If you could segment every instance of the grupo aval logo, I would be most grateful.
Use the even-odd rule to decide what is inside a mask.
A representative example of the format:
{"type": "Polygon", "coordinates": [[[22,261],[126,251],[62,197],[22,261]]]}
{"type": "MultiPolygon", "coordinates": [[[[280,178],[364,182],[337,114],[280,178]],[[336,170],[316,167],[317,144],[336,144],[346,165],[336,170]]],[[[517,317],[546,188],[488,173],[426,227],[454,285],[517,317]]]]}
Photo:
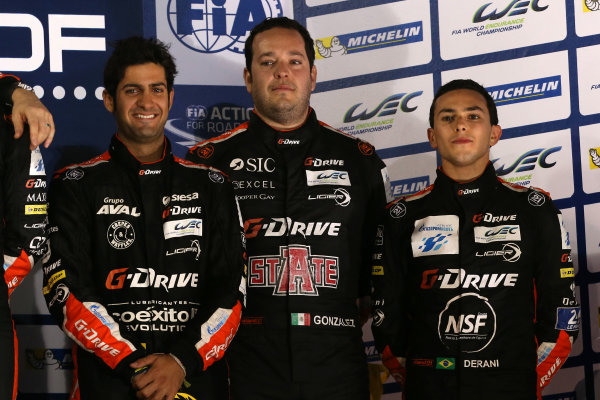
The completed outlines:
{"type": "Polygon", "coordinates": [[[268,17],[279,17],[283,15],[280,0],[169,0],[167,8],[169,27],[177,39],[189,49],[203,53],[214,53],[227,50],[242,54],[244,49],[245,39],[252,28],[259,22],[268,17]]]}

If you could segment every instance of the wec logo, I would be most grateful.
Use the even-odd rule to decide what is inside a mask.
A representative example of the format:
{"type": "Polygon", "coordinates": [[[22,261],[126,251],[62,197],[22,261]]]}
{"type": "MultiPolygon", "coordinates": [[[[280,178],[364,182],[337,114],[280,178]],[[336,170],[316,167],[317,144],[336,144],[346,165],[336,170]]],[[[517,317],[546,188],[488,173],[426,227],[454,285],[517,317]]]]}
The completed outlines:
{"type": "MultiPolygon", "coordinates": [[[[542,168],[552,168],[557,162],[550,162],[546,159],[552,154],[558,152],[562,149],[562,146],[557,146],[547,149],[542,148],[531,150],[523,154],[512,164],[507,167],[503,165],[496,168],[496,174],[499,176],[503,176],[512,173],[513,171],[517,173],[533,170],[537,164],[542,168]]],[[[501,159],[497,158],[492,160],[492,164],[495,164],[501,159]]]]}
{"type": "Polygon", "coordinates": [[[489,6],[493,4],[491,3],[484,4],[476,11],[473,17],[473,23],[481,23],[487,20],[497,20],[506,16],[515,16],[525,14],[528,10],[529,5],[533,11],[538,12],[545,11],[548,7],[548,5],[540,6],[540,0],[525,1],[517,0],[512,0],[505,8],[500,10],[496,9],[492,11],[487,11],[489,6]]]}
{"type": "Polygon", "coordinates": [[[367,109],[357,112],[357,111],[364,103],[360,103],[356,104],[349,108],[345,114],[343,120],[344,123],[349,123],[358,120],[367,120],[376,117],[383,117],[396,114],[398,109],[406,113],[414,111],[418,108],[418,105],[410,106],[408,103],[412,100],[422,95],[422,90],[410,93],[400,93],[389,96],[379,103],[373,110],[369,111],[367,109]]]}
{"type": "Polygon", "coordinates": [[[283,15],[280,0],[170,0],[167,7],[168,22],[172,32],[181,43],[192,50],[204,53],[214,53],[228,50],[239,54],[243,53],[246,36],[256,23],[268,17],[278,17],[283,15]]]}

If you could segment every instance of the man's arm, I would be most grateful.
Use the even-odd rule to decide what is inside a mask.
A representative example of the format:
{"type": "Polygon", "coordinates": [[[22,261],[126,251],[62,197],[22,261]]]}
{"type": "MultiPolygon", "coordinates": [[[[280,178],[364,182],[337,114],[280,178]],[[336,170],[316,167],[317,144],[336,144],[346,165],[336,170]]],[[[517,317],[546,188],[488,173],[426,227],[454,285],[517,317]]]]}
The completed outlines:
{"type": "Polygon", "coordinates": [[[0,73],[0,104],[5,107],[12,107],[12,116],[14,127],[14,137],[18,138],[23,134],[25,122],[30,126],[30,145],[32,150],[39,145],[44,143],[44,147],[48,147],[52,141],[55,133],[55,127],[52,115],[35,94],[29,86],[21,82],[17,77],[0,73]]]}
{"type": "Polygon", "coordinates": [[[22,281],[34,265],[47,251],[46,239],[44,230],[46,221],[46,178],[43,161],[39,149],[32,152],[29,148],[29,139],[27,135],[16,140],[12,139],[13,127],[9,122],[2,119],[0,123],[1,162],[2,202],[4,225],[3,251],[4,265],[4,278],[8,288],[9,296],[22,281]]]}
{"type": "Polygon", "coordinates": [[[373,315],[372,330],[377,349],[381,355],[383,363],[390,371],[397,382],[404,383],[405,369],[405,341],[403,329],[407,327],[404,311],[404,282],[405,266],[410,253],[410,228],[405,220],[406,204],[403,198],[389,203],[386,207],[384,225],[379,227],[376,250],[373,256],[372,267],[373,297],[373,315]]]}
{"type": "Polygon", "coordinates": [[[566,360],[579,330],[580,308],[575,298],[574,270],[571,259],[571,251],[567,231],[564,225],[561,213],[553,204],[548,195],[538,192],[547,199],[542,207],[530,206],[537,209],[536,220],[540,228],[536,230],[537,237],[536,250],[536,257],[538,261],[535,276],[536,300],[536,337],[538,345],[538,363],[537,367],[538,383],[538,398],[541,399],[541,391],[550,381],[566,360]]]}
{"type": "Polygon", "coordinates": [[[92,255],[94,243],[89,226],[93,224],[93,217],[86,204],[81,188],[86,185],[85,178],[77,181],[65,180],[65,174],[54,177],[49,193],[50,208],[48,213],[49,219],[48,235],[50,244],[51,256],[44,266],[43,293],[49,309],[66,335],[84,350],[94,354],[104,363],[128,380],[133,371],[128,364],[146,355],[141,345],[132,342],[122,335],[122,329],[109,313],[95,290],[94,273],[94,265],[92,255]]]}
{"type": "Polygon", "coordinates": [[[245,267],[245,257],[242,245],[243,233],[239,211],[231,185],[221,174],[212,169],[206,173],[218,174],[216,181],[222,179],[223,183],[213,182],[211,186],[211,202],[205,215],[208,220],[203,228],[204,234],[209,236],[208,248],[201,250],[207,252],[209,273],[205,276],[210,280],[199,289],[198,297],[203,307],[195,317],[186,327],[180,339],[171,345],[168,355],[151,355],[131,365],[135,368],[150,367],[147,372],[134,377],[133,385],[138,391],[138,398],[153,399],[172,398],[182,381],[184,375],[193,374],[199,370],[205,370],[215,362],[222,358],[238,329],[246,290],[245,267]]]}

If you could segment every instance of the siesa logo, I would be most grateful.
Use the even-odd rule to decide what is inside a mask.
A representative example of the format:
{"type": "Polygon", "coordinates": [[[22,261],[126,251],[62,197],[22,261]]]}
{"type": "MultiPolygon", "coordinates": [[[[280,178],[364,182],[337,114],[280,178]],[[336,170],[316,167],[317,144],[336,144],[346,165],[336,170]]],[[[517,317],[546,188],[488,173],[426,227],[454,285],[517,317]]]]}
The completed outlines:
{"type": "Polygon", "coordinates": [[[192,50],[204,53],[215,53],[227,50],[243,55],[245,41],[248,33],[258,21],[262,21],[268,17],[281,17],[283,13],[279,0],[169,0],[167,8],[169,27],[177,39],[185,46],[192,50]]]}
{"type": "Polygon", "coordinates": [[[496,9],[492,10],[487,8],[494,3],[487,3],[480,7],[475,13],[473,17],[473,23],[482,23],[486,21],[494,21],[506,17],[510,17],[520,15],[527,13],[529,5],[531,7],[532,11],[539,12],[546,10],[549,5],[542,6],[539,4],[540,0],[527,1],[515,0],[511,0],[509,4],[503,9],[496,9]]]}
{"type": "Polygon", "coordinates": [[[319,296],[318,287],[337,289],[339,275],[338,258],[321,255],[311,255],[311,246],[297,245],[280,246],[280,254],[250,257],[249,262],[250,269],[249,273],[248,286],[253,287],[273,287],[273,296],[300,295],[319,296]]]}
{"type": "Polygon", "coordinates": [[[599,151],[600,153],[600,147],[598,148],[591,148],[589,149],[590,161],[590,169],[600,169],[600,156],[599,151]]]}
{"type": "Polygon", "coordinates": [[[360,52],[373,50],[410,43],[423,41],[422,21],[417,21],[409,23],[356,32],[316,39],[315,43],[316,59],[323,59],[346,55],[360,52]]]}
{"type": "MultiPolygon", "coordinates": [[[[546,149],[540,148],[528,151],[517,158],[515,162],[507,167],[504,164],[495,168],[497,176],[504,176],[514,172],[517,173],[534,170],[537,164],[542,168],[550,168],[556,165],[556,161],[552,162],[548,162],[547,159],[550,155],[560,151],[563,146],[558,146],[546,149]]],[[[495,165],[500,159],[498,158],[491,161],[495,165]]],[[[512,183],[510,179],[506,180],[512,183]]]]}
{"type": "Polygon", "coordinates": [[[600,0],[584,0],[584,7],[583,11],[585,12],[596,11],[600,10],[600,0]]]}
{"type": "Polygon", "coordinates": [[[394,198],[399,198],[397,197],[413,194],[419,192],[425,189],[429,186],[429,176],[420,176],[418,177],[393,181],[391,183],[391,188],[392,194],[394,198]]]}
{"type": "Polygon", "coordinates": [[[561,75],[547,77],[495,86],[486,88],[494,100],[497,106],[501,106],[505,105],[560,96],[562,94],[561,85],[561,75]]]}

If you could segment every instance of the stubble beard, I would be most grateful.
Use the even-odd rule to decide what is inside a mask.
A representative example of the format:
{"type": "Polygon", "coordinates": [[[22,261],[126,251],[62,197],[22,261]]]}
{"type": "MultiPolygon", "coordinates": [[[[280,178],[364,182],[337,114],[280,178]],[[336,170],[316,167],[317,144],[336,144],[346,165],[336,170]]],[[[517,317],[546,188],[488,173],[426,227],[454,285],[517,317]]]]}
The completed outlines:
{"type": "Polygon", "coordinates": [[[299,124],[304,121],[309,106],[310,94],[310,88],[308,88],[303,96],[296,101],[280,100],[272,100],[259,96],[252,96],[254,102],[255,108],[258,113],[280,125],[287,126],[299,124]]]}

